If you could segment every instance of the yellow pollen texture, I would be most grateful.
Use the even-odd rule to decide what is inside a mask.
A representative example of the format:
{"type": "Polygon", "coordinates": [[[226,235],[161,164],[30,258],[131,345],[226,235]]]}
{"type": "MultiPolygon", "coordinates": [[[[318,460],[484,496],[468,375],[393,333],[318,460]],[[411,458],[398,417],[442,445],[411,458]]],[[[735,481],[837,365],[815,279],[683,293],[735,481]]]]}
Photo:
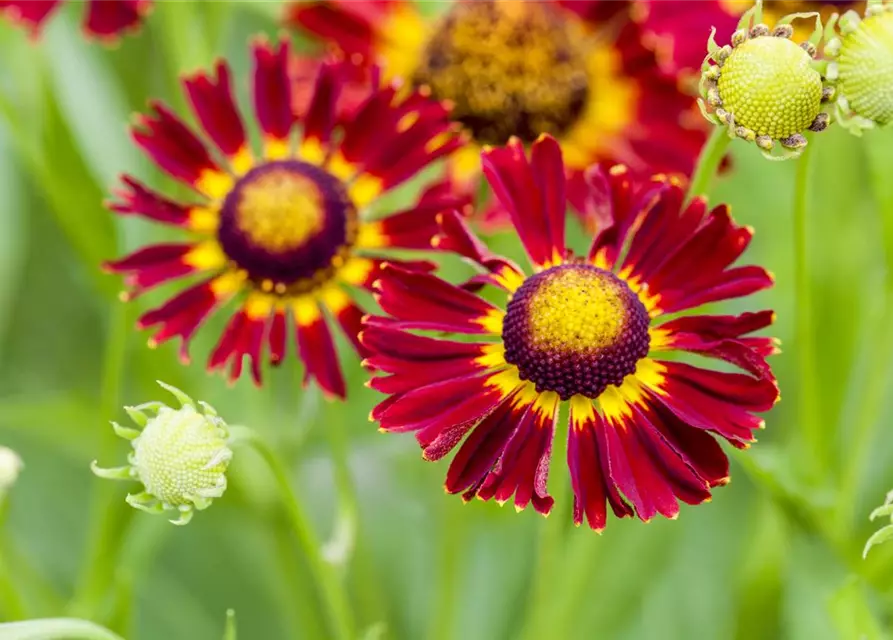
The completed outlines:
{"type": "Polygon", "coordinates": [[[567,129],[583,110],[588,90],[588,76],[580,42],[568,27],[565,16],[555,7],[533,2],[470,2],[456,4],[443,20],[430,40],[414,78],[415,83],[428,85],[437,99],[448,99],[454,103],[453,116],[468,127],[480,143],[502,144],[513,134],[531,142],[540,133],[558,134],[567,129]]]}
{"type": "Polygon", "coordinates": [[[532,346],[537,349],[581,353],[603,348],[614,344],[623,331],[627,313],[623,291],[614,280],[596,272],[587,270],[565,269],[552,273],[536,290],[531,297],[528,308],[528,326],[532,346]]]}
{"type": "Polygon", "coordinates": [[[322,228],[325,221],[324,201],[315,183],[309,178],[284,168],[277,168],[258,175],[240,188],[239,199],[236,206],[235,220],[237,228],[245,235],[252,244],[271,253],[284,253],[298,248],[322,228]]]}
{"type": "Polygon", "coordinates": [[[762,36],[742,42],[723,64],[718,82],[718,90],[724,109],[732,114],[737,124],[753,131],[758,135],[767,135],[774,139],[784,139],[808,129],[820,111],[822,92],[822,77],[811,65],[812,60],[806,52],[788,38],[762,36]]]}

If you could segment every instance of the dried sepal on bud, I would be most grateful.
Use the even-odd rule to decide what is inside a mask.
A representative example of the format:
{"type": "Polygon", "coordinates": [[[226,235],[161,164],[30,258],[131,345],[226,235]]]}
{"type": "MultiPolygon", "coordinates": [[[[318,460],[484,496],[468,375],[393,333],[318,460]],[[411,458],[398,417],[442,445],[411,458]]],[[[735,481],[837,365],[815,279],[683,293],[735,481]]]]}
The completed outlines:
{"type": "Polygon", "coordinates": [[[170,521],[181,526],[189,522],[195,510],[205,510],[214,499],[222,496],[227,487],[226,472],[232,456],[227,425],[206,402],[197,402],[178,389],[159,381],[159,385],[170,392],[179,401],[180,407],[175,409],[156,401],[124,409],[139,429],[125,427],[113,422],[112,427],[117,435],[131,442],[132,450],[128,455],[128,465],[115,468],[100,468],[94,460],[90,467],[97,476],[109,479],[138,481],[144,485],[144,491],[127,495],[126,500],[132,507],[152,513],[177,512],[179,517],[170,521]]]}
{"type": "Polygon", "coordinates": [[[786,159],[798,156],[807,143],[804,131],[822,131],[829,123],[828,114],[822,111],[822,106],[832,95],[813,59],[824,31],[818,13],[796,13],[783,18],[773,27],[762,23],[762,4],[758,3],[743,15],[737,30],[731,35],[731,44],[720,47],[715,40],[715,29],[711,34],[702,68],[699,105],[704,116],[713,123],[727,128],[730,136],[754,143],[767,158],[774,160],[786,159]],[[808,41],[798,45],[791,40],[794,34],[792,22],[801,18],[815,18],[816,28],[808,41]]]}
{"type": "Polygon", "coordinates": [[[833,15],[825,30],[825,54],[830,60],[827,65],[827,77],[837,91],[834,112],[835,120],[854,134],[861,135],[862,131],[893,122],[893,3],[889,0],[869,0],[864,16],[860,16],[856,11],[849,11],[842,16],[833,15]]]}

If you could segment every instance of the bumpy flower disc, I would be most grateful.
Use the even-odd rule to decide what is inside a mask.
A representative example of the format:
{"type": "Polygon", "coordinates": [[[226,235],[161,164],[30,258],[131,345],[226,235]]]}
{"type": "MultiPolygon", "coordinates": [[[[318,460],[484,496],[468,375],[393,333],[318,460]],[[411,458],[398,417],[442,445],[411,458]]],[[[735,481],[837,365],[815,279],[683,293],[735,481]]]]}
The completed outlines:
{"type": "Polygon", "coordinates": [[[855,131],[875,125],[883,126],[893,122],[893,3],[881,4],[872,3],[864,19],[860,19],[856,12],[848,12],[841,21],[841,37],[829,43],[828,49],[835,59],[829,66],[829,75],[835,80],[838,93],[838,117],[845,125],[855,131]]]}
{"type": "Polygon", "coordinates": [[[125,427],[112,423],[116,434],[131,441],[132,447],[127,466],[110,469],[99,468],[95,462],[90,466],[96,475],[109,479],[139,481],[145,486],[142,492],[128,495],[126,501],[133,507],[150,513],[177,512],[179,516],[173,523],[179,525],[187,524],[191,519],[194,511],[208,508],[213,499],[221,497],[227,488],[226,472],[232,456],[227,425],[207,403],[195,401],[177,388],[158,382],[161,386],[173,394],[180,403],[180,408],[172,408],[160,402],[152,402],[134,407],[125,407],[126,411],[141,430],[125,427]]]}
{"type": "Polygon", "coordinates": [[[808,128],[819,113],[822,95],[822,82],[820,74],[810,66],[812,59],[804,50],[788,39],[765,36],[746,41],[737,47],[724,63],[718,82],[718,88],[723,108],[734,116],[736,124],[754,131],[758,136],[765,135],[778,140],[787,138],[808,128]]]}
{"type": "MultiPolygon", "coordinates": [[[[825,86],[823,77],[814,66],[815,45],[811,41],[798,45],[791,40],[794,30],[790,24],[781,23],[773,30],[763,24],[742,28],[732,35],[731,44],[720,48],[715,44],[712,34],[708,45],[709,53],[702,68],[700,105],[705,116],[710,121],[728,128],[730,135],[756,144],[769,159],[782,159],[797,156],[807,144],[803,132],[824,130],[829,121],[829,115],[822,112],[822,104],[831,98],[834,90],[825,86]],[[779,155],[771,154],[777,141],[786,151],[779,155]]],[[[751,22],[751,12],[741,19],[744,26],[751,22]]],[[[816,38],[820,36],[820,22],[817,21],[816,38]]]]}

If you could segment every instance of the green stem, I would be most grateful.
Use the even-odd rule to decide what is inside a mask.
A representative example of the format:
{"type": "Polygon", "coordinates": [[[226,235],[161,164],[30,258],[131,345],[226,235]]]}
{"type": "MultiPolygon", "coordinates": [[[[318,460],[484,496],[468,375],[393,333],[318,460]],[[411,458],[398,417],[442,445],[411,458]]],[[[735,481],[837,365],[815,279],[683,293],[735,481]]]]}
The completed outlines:
{"type": "Polygon", "coordinates": [[[3,540],[0,538],[0,604],[6,620],[21,620],[27,617],[24,601],[13,578],[15,573],[6,558],[5,548],[2,547],[3,540]]]}
{"type": "Polygon", "coordinates": [[[797,161],[795,179],[793,206],[794,273],[796,311],[795,316],[797,343],[799,390],[799,421],[807,449],[810,453],[809,471],[814,478],[819,476],[826,462],[826,440],[821,428],[819,405],[819,387],[813,317],[813,306],[809,273],[807,221],[808,211],[808,185],[814,144],[809,144],[797,161]]]}
{"type": "MultiPolygon", "coordinates": [[[[87,560],[70,610],[83,618],[94,618],[112,580],[124,532],[130,521],[131,509],[125,507],[123,502],[116,504],[119,498],[119,489],[112,484],[100,480],[95,482],[95,491],[88,537],[89,547],[86,555],[87,560]]],[[[107,333],[100,397],[101,415],[109,419],[113,418],[117,411],[124,368],[131,319],[127,305],[114,301],[107,333]]],[[[107,460],[113,457],[117,449],[118,441],[111,428],[100,429],[101,436],[97,459],[107,460]]]]}
{"type": "Polygon", "coordinates": [[[859,404],[859,411],[848,438],[851,444],[850,452],[842,462],[842,470],[837,505],[837,524],[842,534],[848,534],[858,500],[860,483],[872,451],[872,445],[877,426],[881,421],[881,410],[885,401],[890,369],[889,355],[893,349],[893,291],[888,289],[884,302],[884,309],[878,325],[871,333],[872,350],[859,404]]]}
{"type": "Polygon", "coordinates": [[[358,501],[350,469],[348,440],[346,434],[343,420],[337,419],[331,421],[325,427],[330,446],[333,464],[336,489],[338,497],[338,511],[334,534],[327,547],[330,551],[332,561],[343,566],[348,563],[353,552],[356,537],[358,501]]]}
{"type": "Polygon", "coordinates": [[[87,621],[73,618],[48,618],[18,622],[0,624],[0,636],[5,640],[125,640],[108,629],[87,621]]]}
{"type": "Polygon", "coordinates": [[[710,183],[717,172],[731,139],[726,128],[721,126],[716,126],[702,149],[690,182],[687,198],[688,201],[697,196],[706,195],[709,189],[710,183]]]}
{"type": "Polygon", "coordinates": [[[432,600],[437,604],[433,608],[428,632],[425,637],[434,640],[448,640],[456,637],[455,616],[459,600],[461,571],[464,567],[462,560],[467,543],[465,532],[467,514],[459,503],[446,497],[441,497],[442,509],[442,518],[440,528],[441,537],[439,545],[437,596],[432,600]]]}
{"type": "Polygon", "coordinates": [[[263,459],[272,473],[281,493],[283,505],[294,533],[304,553],[311,572],[316,581],[333,630],[333,636],[345,640],[354,640],[355,635],[353,618],[347,594],[333,567],[324,560],[320,544],[306,514],[293,489],[287,472],[273,448],[251,430],[243,427],[230,427],[232,442],[244,442],[250,445],[263,459]]]}
{"type": "MultiPolygon", "coordinates": [[[[551,636],[554,611],[559,599],[555,591],[558,586],[558,575],[562,570],[564,558],[564,540],[570,515],[567,508],[571,500],[570,474],[560,473],[554,491],[555,507],[549,519],[542,523],[537,564],[532,575],[527,620],[524,626],[524,639],[535,640],[551,636]]],[[[555,459],[562,459],[561,452],[557,452],[555,459]]]]}

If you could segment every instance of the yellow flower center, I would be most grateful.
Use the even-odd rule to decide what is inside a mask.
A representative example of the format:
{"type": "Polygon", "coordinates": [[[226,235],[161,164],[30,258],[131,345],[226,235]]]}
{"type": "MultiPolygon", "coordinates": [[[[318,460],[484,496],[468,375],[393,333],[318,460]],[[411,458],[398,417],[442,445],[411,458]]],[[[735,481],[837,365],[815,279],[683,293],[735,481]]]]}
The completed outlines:
{"type": "Polygon", "coordinates": [[[235,213],[236,226],[248,239],[251,243],[272,253],[282,253],[299,247],[322,228],[325,216],[321,194],[315,183],[308,177],[282,167],[276,167],[264,173],[245,185],[240,191],[235,213]]]}
{"type": "Polygon", "coordinates": [[[893,122],[893,10],[866,17],[856,29],[843,38],[838,60],[839,68],[839,90],[853,112],[880,125],[884,125],[893,122]]]}
{"type": "Polygon", "coordinates": [[[538,288],[535,296],[531,297],[528,308],[531,345],[539,349],[561,349],[571,351],[583,351],[605,347],[614,343],[622,331],[627,314],[626,307],[626,298],[622,283],[587,269],[563,269],[544,281],[538,288]]]}
{"type": "Polygon", "coordinates": [[[757,136],[766,135],[774,139],[784,139],[808,129],[820,112],[823,86],[820,74],[811,67],[812,59],[803,49],[789,39],[769,36],[762,36],[745,41],[736,47],[723,65],[717,85],[723,108],[733,116],[736,124],[754,131],[757,136]]]}
{"type": "Polygon", "coordinates": [[[329,279],[338,266],[347,260],[358,231],[356,211],[345,186],[337,177],[314,165],[296,160],[270,161],[251,170],[239,180],[224,200],[221,209],[217,238],[222,250],[236,268],[244,272],[248,279],[263,290],[284,294],[298,294],[311,290],[329,279]]]}
{"type": "Polygon", "coordinates": [[[554,391],[565,400],[576,393],[592,398],[598,397],[608,385],[622,383],[624,377],[635,371],[636,363],[648,353],[650,339],[648,331],[650,320],[644,305],[626,283],[610,272],[585,264],[564,264],[529,277],[516,292],[508,305],[502,332],[506,361],[517,366],[522,379],[533,381],[539,391],[554,391]]]}
{"type": "Polygon", "coordinates": [[[589,91],[587,69],[582,55],[578,34],[572,30],[561,10],[546,4],[503,1],[457,3],[444,18],[429,41],[414,77],[415,85],[428,85],[437,99],[449,99],[455,106],[454,117],[465,125],[480,143],[503,144],[513,135],[532,142],[540,133],[561,134],[573,125],[584,109],[589,91]]]}

